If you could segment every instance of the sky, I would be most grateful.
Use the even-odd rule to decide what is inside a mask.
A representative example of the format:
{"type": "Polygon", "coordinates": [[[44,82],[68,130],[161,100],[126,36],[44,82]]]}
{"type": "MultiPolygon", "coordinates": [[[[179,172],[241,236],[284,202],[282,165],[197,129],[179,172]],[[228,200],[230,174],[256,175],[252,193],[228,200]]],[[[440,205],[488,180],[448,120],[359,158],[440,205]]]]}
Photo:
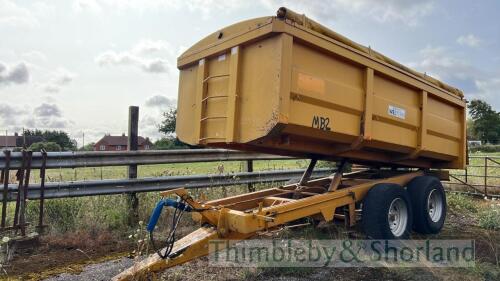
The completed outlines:
{"type": "Polygon", "coordinates": [[[131,0],[22,1],[0,0],[0,132],[12,134],[26,128],[66,130],[79,145],[97,140],[105,134],[119,135],[126,132],[128,108],[132,104],[140,107],[139,134],[156,139],[160,137],[157,127],[164,111],[176,106],[178,78],[176,59],[183,51],[207,35],[228,25],[247,19],[275,14],[279,6],[285,6],[310,17],[357,42],[370,47],[408,66],[444,81],[464,91],[467,99],[482,98],[500,112],[500,1],[492,0],[471,1],[463,0],[373,0],[289,1],[267,0],[240,1],[230,0],[151,0],[147,1],[131,0]]]}

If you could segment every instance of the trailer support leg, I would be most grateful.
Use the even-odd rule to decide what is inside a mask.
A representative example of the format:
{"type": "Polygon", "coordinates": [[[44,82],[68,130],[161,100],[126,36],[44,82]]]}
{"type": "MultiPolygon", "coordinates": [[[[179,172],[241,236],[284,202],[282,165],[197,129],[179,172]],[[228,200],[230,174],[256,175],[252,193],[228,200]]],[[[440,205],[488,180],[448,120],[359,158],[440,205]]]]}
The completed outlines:
{"type": "Polygon", "coordinates": [[[328,192],[332,192],[336,190],[340,184],[343,174],[347,161],[344,159],[342,159],[338,166],[333,178],[328,189],[328,192]]]}
{"type": "Polygon", "coordinates": [[[303,174],[298,184],[298,186],[302,186],[306,184],[309,180],[312,174],[313,170],[316,165],[318,159],[312,158],[307,168],[303,174]]]}

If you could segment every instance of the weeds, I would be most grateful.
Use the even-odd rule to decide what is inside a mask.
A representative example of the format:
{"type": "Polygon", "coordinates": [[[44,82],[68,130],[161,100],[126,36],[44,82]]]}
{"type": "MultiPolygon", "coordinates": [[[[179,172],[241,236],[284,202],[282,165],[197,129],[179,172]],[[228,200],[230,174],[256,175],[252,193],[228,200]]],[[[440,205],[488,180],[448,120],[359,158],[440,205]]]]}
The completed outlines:
{"type": "Polygon", "coordinates": [[[15,244],[10,243],[10,238],[8,237],[3,237],[0,241],[0,274],[3,275],[3,274],[7,275],[7,271],[5,269],[5,265],[7,265],[12,258],[15,251],[15,244]]]}
{"type": "Polygon", "coordinates": [[[485,204],[478,200],[475,200],[468,196],[467,195],[451,193],[452,194],[447,194],[447,202],[450,209],[455,212],[465,214],[469,212],[475,217],[476,216],[479,227],[490,230],[500,230],[500,204],[493,201],[489,204],[485,204]]]}
{"type": "Polygon", "coordinates": [[[128,238],[134,241],[136,245],[136,247],[132,253],[136,258],[140,258],[143,255],[148,253],[149,251],[148,233],[144,227],[144,225],[143,221],[139,221],[138,228],[133,231],[133,233],[128,236],[128,238]]]}
{"type": "Polygon", "coordinates": [[[478,216],[479,226],[485,229],[494,230],[500,230],[500,204],[495,204],[491,203],[489,208],[481,211],[478,216]]]}
{"type": "Polygon", "coordinates": [[[448,194],[447,195],[447,203],[450,209],[453,211],[460,213],[468,212],[477,213],[479,208],[478,209],[477,201],[475,201],[471,198],[468,196],[462,194],[450,193],[448,194]]]}
{"type": "MultiPolygon", "coordinates": [[[[52,229],[59,233],[63,233],[76,230],[78,227],[78,218],[81,210],[83,206],[83,200],[79,199],[55,199],[51,200],[48,200],[45,205],[45,216],[46,220],[50,222],[52,229]]],[[[38,201],[29,201],[27,207],[27,217],[28,221],[37,221],[38,217],[39,204],[38,201]]]]}
{"type": "MultiPolygon", "coordinates": [[[[97,196],[77,198],[56,199],[46,200],[45,207],[44,224],[49,225],[48,234],[58,234],[70,232],[86,231],[92,233],[103,231],[110,231],[118,233],[125,237],[132,227],[128,225],[128,217],[129,213],[126,195],[113,195],[111,196],[97,196]]],[[[139,167],[139,177],[152,177],[203,174],[231,173],[245,171],[241,161],[227,161],[229,162],[164,164],[156,165],[143,165],[139,167]]],[[[73,169],[53,169],[47,170],[47,182],[56,181],[64,181],[127,178],[126,167],[93,167],[73,169]]],[[[269,161],[254,161],[254,170],[286,169],[303,168],[307,164],[305,160],[273,160],[269,161]]],[[[203,192],[207,199],[212,199],[239,194],[247,191],[247,186],[230,186],[222,188],[216,188],[193,190],[193,196],[197,197],[203,192]]],[[[139,220],[147,221],[151,211],[159,199],[158,192],[138,194],[139,202],[139,220]]],[[[27,208],[27,221],[34,225],[38,223],[39,209],[39,201],[28,201],[27,208]]],[[[15,204],[9,202],[8,209],[7,224],[12,224],[12,216],[15,204]]],[[[32,170],[30,182],[35,183],[40,180],[38,170],[32,170]]],[[[255,184],[256,190],[263,185],[255,184]]],[[[16,182],[13,174],[11,182],[16,182]]]]}
{"type": "Polygon", "coordinates": [[[475,266],[470,269],[472,272],[484,278],[483,280],[499,280],[500,276],[500,267],[489,263],[482,263],[478,262],[475,266]]]}

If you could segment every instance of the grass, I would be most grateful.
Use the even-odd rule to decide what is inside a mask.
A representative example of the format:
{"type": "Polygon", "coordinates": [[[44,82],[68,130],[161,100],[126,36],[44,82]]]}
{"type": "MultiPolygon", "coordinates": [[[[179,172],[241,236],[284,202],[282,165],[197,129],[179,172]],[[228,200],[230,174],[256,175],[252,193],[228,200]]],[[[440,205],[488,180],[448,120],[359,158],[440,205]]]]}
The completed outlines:
{"type": "MultiPolygon", "coordinates": [[[[238,161],[228,161],[226,162],[181,163],[175,164],[143,165],[138,167],[138,177],[151,177],[181,175],[208,174],[233,173],[245,171],[244,162],[238,161]]],[[[127,166],[116,166],[114,167],[96,167],[69,169],[53,169],[47,170],[47,181],[50,182],[88,180],[113,179],[127,178],[127,166]]],[[[292,169],[304,168],[308,165],[306,160],[260,160],[254,162],[253,167],[255,171],[292,169]]],[[[39,176],[39,172],[36,170],[31,173],[30,182],[33,183],[40,182],[39,176]]],[[[15,182],[14,178],[14,174],[11,174],[11,182],[15,182]]]]}
{"type": "Polygon", "coordinates": [[[459,214],[466,214],[477,222],[478,226],[484,229],[493,230],[500,230],[500,200],[480,200],[474,199],[469,196],[461,194],[449,193],[447,196],[447,203],[449,208],[451,212],[459,214]]]}
{"type": "Polygon", "coordinates": [[[491,204],[491,209],[487,208],[480,213],[479,216],[479,226],[486,229],[496,230],[500,230],[500,203],[496,203],[498,204],[491,204]]]}
{"type": "Polygon", "coordinates": [[[447,195],[447,203],[449,208],[458,212],[462,213],[466,212],[477,213],[478,211],[478,206],[477,202],[470,197],[462,194],[458,194],[452,193],[447,195]]]}

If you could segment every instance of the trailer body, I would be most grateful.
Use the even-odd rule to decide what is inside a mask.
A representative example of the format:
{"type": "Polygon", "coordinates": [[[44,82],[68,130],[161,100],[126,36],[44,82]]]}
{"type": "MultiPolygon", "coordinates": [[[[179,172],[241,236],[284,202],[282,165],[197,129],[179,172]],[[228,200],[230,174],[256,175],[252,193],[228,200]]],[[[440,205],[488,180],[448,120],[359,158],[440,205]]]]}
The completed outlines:
{"type": "Polygon", "coordinates": [[[461,92],[436,80],[411,70],[368,48],[363,47],[308,19],[265,17],[241,22],[222,29],[202,39],[178,58],[180,74],[177,125],[176,132],[180,140],[189,144],[269,153],[300,157],[330,159],[348,158],[351,162],[365,164],[432,168],[464,168],[466,155],[465,101],[461,92]]]}

